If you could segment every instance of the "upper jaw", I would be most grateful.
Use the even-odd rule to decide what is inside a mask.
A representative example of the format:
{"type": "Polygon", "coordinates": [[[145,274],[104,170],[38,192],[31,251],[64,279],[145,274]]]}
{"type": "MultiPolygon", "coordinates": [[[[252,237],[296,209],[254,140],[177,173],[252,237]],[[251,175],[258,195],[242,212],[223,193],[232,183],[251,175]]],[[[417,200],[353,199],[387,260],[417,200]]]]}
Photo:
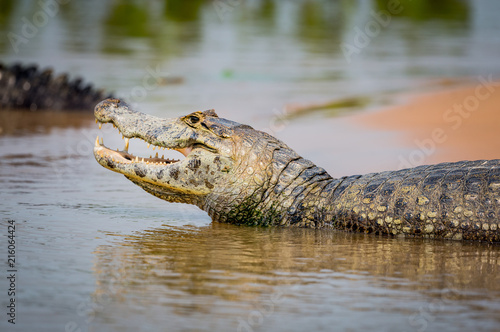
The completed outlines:
{"type": "Polygon", "coordinates": [[[139,138],[145,141],[148,147],[152,146],[152,150],[169,149],[175,150],[181,153],[186,157],[201,144],[208,152],[217,153],[217,150],[202,143],[198,139],[198,134],[179,119],[164,119],[136,111],[132,110],[126,103],[118,99],[110,98],[101,102],[95,107],[94,112],[96,120],[100,129],[103,123],[111,123],[114,127],[118,129],[125,141],[125,148],[121,151],[114,151],[106,147],[103,142],[96,138],[94,149],[94,153],[96,160],[104,166],[118,171],[119,165],[138,164],[142,163],[150,165],[168,165],[180,161],[175,159],[164,158],[162,154],[155,151],[152,153],[150,158],[135,156],[128,152],[129,142],[130,138],[139,138]]]}
{"type": "Polygon", "coordinates": [[[165,158],[157,153],[149,158],[136,156],[128,152],[130,138],[136,137],[142,139],[148,144],[148,148],[153,144],[153,150],[157,149],[173,149],[177,150],[186,156],[191,152],[190,146],[182,146],[182,141],[169,140],[165,141],[158,138],[159,134],[165,135],[165,131],[169,132],[169,124],[174,123],[175,119],[162,119],[139,112],[131,110],[127,104],[118,99],[109,98],[99,103],[95,108],[94,112],[96,121],[101,129],[102,123],[111,123],[114,127],[118,129],[125,141],[125,148],[121,151],[114,151],[104,146],[103,140],[99,141],[99,137],[96,138],[94,149],[94,153],[96,160],[104,166],[118,171],[120,165],[140,164],[165,165],[180,161],[173,159],[165,158]],[[169,147],[165,142],[173,142],[169,147]]]}
{"type": "Polygon", "coordinates": [[[172,139],[176,136],[179,136],[179,123],[177,119],[163,119],[133,110],[124,102],[118,99],[111,98],[103,101],[96,105],[94,111],[96,122],[101,127],[102,123],[110,123],[120,131],[124,138],[128,139],[136,137],[141,139],[150,144],[158,147],[182,150],[189,147],[189,139],[193,139],[196,137],[183,137],[180,139],[172,139]]]}

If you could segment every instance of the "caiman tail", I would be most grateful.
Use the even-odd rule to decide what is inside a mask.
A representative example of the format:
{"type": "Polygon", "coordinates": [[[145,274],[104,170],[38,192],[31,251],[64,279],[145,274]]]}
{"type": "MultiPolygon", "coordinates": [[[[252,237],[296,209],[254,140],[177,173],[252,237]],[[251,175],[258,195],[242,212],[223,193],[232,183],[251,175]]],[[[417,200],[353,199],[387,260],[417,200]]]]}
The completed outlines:
{"type": "Polygon", "coordinates": [[[424,237],[493,241],[500,241],[499,225],[500,181],[500,160],[465,161],[412,168],[398,171],[375,173],[362,176],[352,176],[341,179],[338,186],[333,190],[331,198],[333,205],[333,217],[336,228],[374,233],[424,237]]]}

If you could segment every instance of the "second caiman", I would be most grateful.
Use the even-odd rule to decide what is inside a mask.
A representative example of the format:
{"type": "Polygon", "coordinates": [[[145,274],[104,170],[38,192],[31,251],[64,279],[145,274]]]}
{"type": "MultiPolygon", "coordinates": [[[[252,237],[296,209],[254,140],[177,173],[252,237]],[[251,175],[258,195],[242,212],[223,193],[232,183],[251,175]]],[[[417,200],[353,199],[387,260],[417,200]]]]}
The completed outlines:
{"type": "Polygon", "coordinates": [[[193,204],[206,211],[214,221],[237,224],[321,228],[326,227],[338,229],[396,236],[500,242],[500,160],[466,161],[425,166],[401,170],[333,178],[322,168],[303,158],[281,141],[266,133],[238,123],[218,117],[213,110],[193,113],[179,118],[163,119],[135,111],[119,99],[108,99],[95,106],[96,122],[114,124],[125,138],[125,150],[119,151],[108,149],[97,137],[93,154],[100,165],[121,174],[150,193],[167,201],[193,204]],[[182,160],[170,160],[159,156],[147,158],[135,156],[127,151],[129,138],[140,138],[154,149],[175,149],[186,157],[182,160]]]}
{"type": "Polygon", "coordinates": [[[18,63],[10,65],[0,64],[0,110],[21,110],[38,111],[42,110],[57,111],[83,111],[87,112],[91,109],[100,101],[105,98],[112,97],[101,90],[95,89],[92,84],[85,83],[82,78],[70,79],[69,74],[62,74],[55,76],[52,69],[48,68],[44,69],[40,69],[37,65],[23,65],[18,63]]]}

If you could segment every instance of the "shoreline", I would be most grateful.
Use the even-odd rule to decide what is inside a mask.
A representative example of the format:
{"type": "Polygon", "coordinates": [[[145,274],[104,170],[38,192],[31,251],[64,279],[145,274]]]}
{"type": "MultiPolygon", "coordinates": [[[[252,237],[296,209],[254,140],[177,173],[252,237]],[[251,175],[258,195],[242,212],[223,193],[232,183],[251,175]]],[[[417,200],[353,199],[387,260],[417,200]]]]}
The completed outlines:
{"type": "Polygon", "coordinates": [[[349,118],[359,125],[365,126],[373,130],[400,132],[402,144],[407,152],[400,154],[398,158],[399,168],[415,167],[419,165],[466,160],[495,159],[500,158],[500,82],[492,80],[491,75],[487,77],[479,77],[474,85],[412,95],[404,103],[388,107],[366,114],[353,115],[349,118]]]}

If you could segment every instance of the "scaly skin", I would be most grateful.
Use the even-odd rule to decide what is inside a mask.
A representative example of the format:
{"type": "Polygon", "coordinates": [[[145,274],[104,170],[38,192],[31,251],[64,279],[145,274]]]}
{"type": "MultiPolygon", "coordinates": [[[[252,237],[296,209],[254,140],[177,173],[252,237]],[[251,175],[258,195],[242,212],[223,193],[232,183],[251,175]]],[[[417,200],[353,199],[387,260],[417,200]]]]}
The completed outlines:
{"type": "Polygon", "coordinates": [[[107,97],[102,91],[94,89],[91,84],[84,85],[81,77],[70,82],[66,73],[53,78],[51,69],[40,70],[35,66],[24,66],[17,64],[11,66],[7,66],[0,64],[0,109],[32,110],[73,111],[86,111],[94,107],[98,102],[107,97]]]}
{"type": "Polygon", "coordinates": [[[193,204],[208,212],[214,221],[250,225],[306,227],[317,228],[327,227],[354,231],[401,236],[475,240],[495,242],[500,241],[500,224],[498,220],[500,201],[500,160],[448,163],[402,170],[333,179],[326,171],[300,156],[278,139],[250,127],[218,117],[213,110],[193,113],[177,119],[162,119],[131,110],[128,105],[116,99],[107,99],[95,107],[96,121],[114,124],[126,138],[138,137],[157,147],[175,149],[187,157],[181,161],[173,161],[160,158],[137,158],[125,151],[117,152],[107,148],[97,140],[94,150],[95,159],[103,166],[124,175],[133,182],[152,194],[167,201],[193,204]]]}

